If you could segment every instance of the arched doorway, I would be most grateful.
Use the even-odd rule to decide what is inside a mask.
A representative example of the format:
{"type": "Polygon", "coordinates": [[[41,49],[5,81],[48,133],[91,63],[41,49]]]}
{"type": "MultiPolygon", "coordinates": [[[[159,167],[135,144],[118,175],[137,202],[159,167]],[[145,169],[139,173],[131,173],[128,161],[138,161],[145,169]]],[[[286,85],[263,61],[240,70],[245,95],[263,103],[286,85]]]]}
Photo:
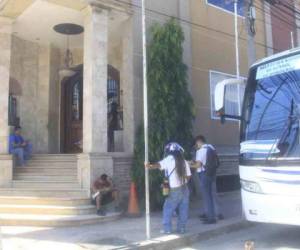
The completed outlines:
{"type": "Polygon", "coordinates": [[[82,139],[83,127],[82,118],[83,120],[83,67],[81,66],[77,68],[75,75],[69,78],[63,80],[62,85],[62,94],[61,121],[62,121],[61,125],[62,130],[61,133],[62,137],[61,144],[61,151],[64,153],[78,153],[82,152],[81,143],[82,139]]]}
{"type": "MultiPolygon", "coordinates": [[[[83,125],[82,121],[83,117],[83,65],[77,67],[76,74],[73,76],[62,81],[61,98],[61,153],[78,153],[82,152],[82,145],[83,125]]],[[[108,152],[112,152],[115,151],[115,147],[114,143],[115,139],[114,135],[116,130],[122,130],[123,116],[121,99],[120,80],[120,74],[118,70],[112,66],[108,64],[107,98],[108,124],[108,152]]]]}

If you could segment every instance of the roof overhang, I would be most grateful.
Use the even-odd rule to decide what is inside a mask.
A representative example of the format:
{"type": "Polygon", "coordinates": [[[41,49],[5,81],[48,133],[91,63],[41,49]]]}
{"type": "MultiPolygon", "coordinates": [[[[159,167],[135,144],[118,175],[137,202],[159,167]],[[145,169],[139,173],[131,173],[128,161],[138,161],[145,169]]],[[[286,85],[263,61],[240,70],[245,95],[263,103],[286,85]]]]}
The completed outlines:
{"type": "Polygon", "coordinates": [[[13,18],[17,18],[20,14],[22,14],[24,10],[30,6],[35,0],[0,0],[0,16],[15,19],[13,18]]]}

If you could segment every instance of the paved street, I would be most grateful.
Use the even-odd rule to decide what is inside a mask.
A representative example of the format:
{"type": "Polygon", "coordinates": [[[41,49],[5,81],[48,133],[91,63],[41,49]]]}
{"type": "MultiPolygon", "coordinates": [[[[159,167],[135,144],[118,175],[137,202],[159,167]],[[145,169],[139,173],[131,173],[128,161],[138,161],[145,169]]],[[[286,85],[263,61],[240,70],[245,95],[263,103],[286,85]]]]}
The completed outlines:
{"type": "Polygon", "coordinates": [[[244,241],[251,240],[255,242],[255,250],[293,250],[300,249],[300,227],[288,226],[277,225],[255,224],[254,226],[235,232],[221,235],[208,240],[199,242],[187,248],[183,248],[180,250],[192,250],[196,249],[203,250],[240,250],[244,249],[244,241]]]}

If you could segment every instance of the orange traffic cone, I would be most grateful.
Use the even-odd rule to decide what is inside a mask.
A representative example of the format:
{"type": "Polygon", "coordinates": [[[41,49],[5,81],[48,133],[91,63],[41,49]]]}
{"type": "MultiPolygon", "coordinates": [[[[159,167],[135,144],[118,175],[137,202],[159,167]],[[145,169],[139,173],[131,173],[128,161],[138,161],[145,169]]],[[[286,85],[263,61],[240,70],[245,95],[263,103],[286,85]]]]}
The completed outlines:
{"type": "Polygon", "coordinates": [[[127,215],[131,217],[136,217],[140,216],[140,211],[138,203],[136,187],[136,184],[133,182],[131,182],[130,191],[128,207],[128,210],[127,215]]]}

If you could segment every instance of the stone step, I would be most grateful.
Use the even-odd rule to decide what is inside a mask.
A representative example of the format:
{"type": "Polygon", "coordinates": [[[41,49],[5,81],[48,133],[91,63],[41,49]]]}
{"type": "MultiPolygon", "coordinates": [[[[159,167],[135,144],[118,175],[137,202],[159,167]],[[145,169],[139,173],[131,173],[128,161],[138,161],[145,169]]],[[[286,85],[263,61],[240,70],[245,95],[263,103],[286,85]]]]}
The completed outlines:
{"type": "Polygon", "coordinates": [[[9,213],[10,214],[24,214],[45,215],[82,215],[95,214],[96,212],[96,207],[92,205],[69,206],[65,206],[43,205],[26,205],[4,204],[0,204],[0,215],[9,213]]]}
{"type": "Polygon", "coordinates": [[[72,169],[40,169],[28,168],[30,169],[25,168],[23,169],[14,169],[14,174],[23,175],[28,175],[28,174],[36,176],[45,175],[45,174],[51,176],[63,175],[72,176],[72,175],[77,176],[77,168],[76,170],[72,169]]]}
{"type": "Polygon", "coordinates": [[[120,213],[109,213],[105,216],[99,216],[95,214],[89,215],[78,215],[74,216],[66,215],[39,215],[15,214],[9,213],[7,214],[0,214],[0,225],[5,226],[30,226],[51,227],[55,227],[76,226],[85,225],[111,221],[119,219],[121,215],[120,213]]]}
{"type": "Polygon", "coordinates": [[[60,160],[50,159],[48,160],[31,160],[27,161],[27,164],[30,165],[44,164],[44,165],[48,164],[49,166],[49,164],[68,165],[72,164],[73,165],[77,165],[77,161],[69,160],[60,160]]]}
{"type": "Polygon", "coordinates": [[[13,180],[28,181],[62,181],[73,182],[77,182],[77,175],[57,175],[59,174],[53,175],[34,175],[30,173],[28,174],[14,174],[13,176],[13,180]]]}
{"type": "Polygon", "coordinates": [[[42,170],[25,170],[23,171],[14,171],[13,175],[23,175],[40,176],[77,176],[77,171],[73,170],[50,170],[46,171],[42,170]]]}
{"type": "Polygon", "coordinates": [[[27,188],[32,189],[30,188],[35,188],[39,189],[40,188],[51,188],[55,190],[57,189],[64,188],[79,188],[79,186],[78,182],[74,181],[27,181],[19,180],[16,180],[12,181],[12,187],[15,188],[27,188]]]}
{"type": "Polygon", "coordinates": [[[32,159],[45,159],[49,158],[64,159],[77,159],[77,155],[75,154],[33,154],[32,157],[32,159]]]}
{"type": "Polygon", "coordinates": [[[60,167],[50,166],[48,167],[17,167],[13,169],[15,173],[16,172],[31,172],[29,171],[39,172],[37,171],[45,172],[49,171],[50,172],[56,171],[77,172],[77,168],[71,167],[60,167]]]}
{"type": "Polygon", "coordinates": [[[73,198],[87,198],[88,191],[78,188],[62,188],[56,189],[52,187],[50,188],[39,187],[41,188],[11,188],[1,188],[0,191],[0,196],[14,196],[35,197],[49,197],[62,198],[66,197],[73,198]]]}
{"type": "Polygon", "coordinates": [[[87,196],[80,198],[70,198],[62,197],[64,198],[48,197],[40,197],[20,196],[0,196],[0,204],[13,205],[41,205],[62,206],[78,206],[89,205],[91,204],[91,200],[87,196]]]}
{"type": "Polygon", "coordinates": [[[70,167],[77,167],[77,162],[72,162],[68,161],[64,162],[52,161],[28,161],[25,167],[33,166],[34,167],[40,167],[38,166],[44,167],[57,166],[57,167],[61,166],[70,167]]]}
{"type": "Polygon", "coordinates": [[[75,169],[77,168],[77,164],[69,163],[66,164],[62,163],[52,162],[54,163],[49,162],[47,162],[42,163],[25,163],[27,164],[23,167],[22,167],[17,166],[16,168],[62,168],[60,169],[67,168],[71,168],[75,169]]]}

